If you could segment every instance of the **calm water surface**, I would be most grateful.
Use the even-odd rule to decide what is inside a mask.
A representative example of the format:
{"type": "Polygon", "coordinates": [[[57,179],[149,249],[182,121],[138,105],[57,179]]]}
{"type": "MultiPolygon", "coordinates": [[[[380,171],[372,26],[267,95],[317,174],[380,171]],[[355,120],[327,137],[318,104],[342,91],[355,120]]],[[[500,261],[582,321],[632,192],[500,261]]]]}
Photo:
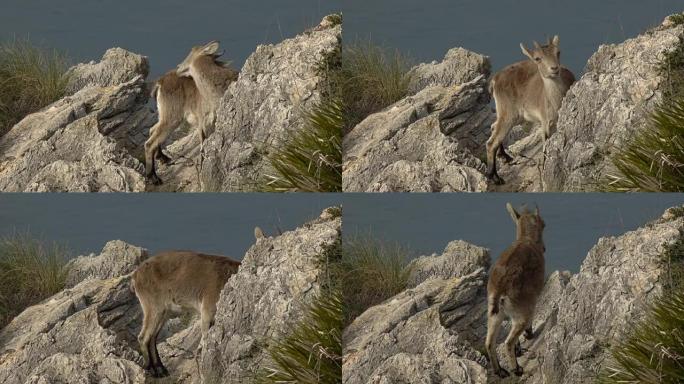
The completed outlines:
{"type": "Polygon", "coordinates": [[[146,248],[153,252],[168,249],[186,249],[226,255],[239,259],[254,242],[254,226],[260,226],[268,236],[298,227],[307,221],[318,216],[324,208],[341,203],[339,195],[332,194],[132,194],[0,194],[0,237],[19,232],[30,232],[31,236],[68,245],[75,255],[99,252],[107,241],[117,239],[146,248]]]}
{"type": "Polygon", "coordinates": [[[411,249],[414,255],[441,253],[448,241],[461,239],[490,249],[492,258],[496,258],[515,238],[515,227],[505,207],[506,202],[510,202],[516,207],[522,204],[538,204],[546,226],[544,233],[547,273],[557,270],[568,270],[577,272],[588,251],[600,237],[619,235],[634,229],[655,218],[660,217],[666,208],[684,204],[684,194],[527,194],[353,194],[345,195],[344,226],[345,235],[363,234],[368,233],[391,242],[397,242],[411,249]]]}

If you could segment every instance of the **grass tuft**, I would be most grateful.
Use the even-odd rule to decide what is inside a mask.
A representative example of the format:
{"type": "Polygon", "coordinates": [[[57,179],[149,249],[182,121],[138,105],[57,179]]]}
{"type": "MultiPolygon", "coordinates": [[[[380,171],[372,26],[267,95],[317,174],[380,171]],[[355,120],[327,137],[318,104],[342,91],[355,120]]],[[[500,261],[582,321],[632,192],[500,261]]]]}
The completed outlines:
{"type": "Polygon", "coordinates": [[[665,296],[656,302],[652,307],[647,318],[635,324],[625,339],[611,349],[612,358],[605,363],[597,382],[603,384],[632,383],[657,384],[684,383],[684,290],[680,288],[677,292],[665,296]]]}
{"type": "Polygon", "coordinates": [[[347,238],[343,241],[341,258],[337,264],[333,266],[333,274],[341,287],[344,303],[344,327],[348,325],[368,308],[381,303],[387,299],[399,293],[407,287],[410,270],[406,267],[410,261],[410,252],[399,244],[383,242],[369,235],[356,235],[347,238]]]}
{"type": "Polygon", "coordinates": [[[678,14],[674,14],[669,16],[668,19],[675,25],[680,25],[684,24],[684,13],[680,13],[678,14]]]}
{"type": "Polygon", "coordinates": [[[656,109],[648,126],[637,134],[623,149],[619,150],[613,159],[613,164],[619,173],[608,176],[609,181],[607,189],[617,191],[679,192],[684,191],[684,97],[677,100],[667,103],[656,109]]]}
{"type": "Polygon", "coordinates": [[[292,331],[269,348],[269,354],[272,360],[269,365],[260,370],[255,380],[257,384],[275,383],[326,384],[341,383],[342,377],[342,344],[341,339],[343,312],[341,295],[339,291],[323,293],[308,308],[306,314],[292,327],[292,331]]]}
{"type": "Polygon", "coordinates": [[[290,137],[270,154],[268,159],[273,171],[265,173],[262,190],[273,192],[342,192],[342,151],[341,144],[342,122],[342,107],[338,101],[331,100],[322,102],[310,112],[306,114],[306,122],[303,128],[293,132],[290,137]]]}
{"type": "Polygon", "coordinates": [[[33,45],[27,40],[13,40],[0,44],[0,136],[4,135],[17,123],[27,115],[37,111],[65,95],[68,78],[66,74],[68,67],[67,60],[64,55],[54,50],[45,50],[33,45]]]}
{"type": "Polygon", "coordinates": [[[67,273],[65,266],[68,260],[68,253],[65,248],[57,244],[46,244],[25,234],[17,234],[0,239],[0,328],[4,327],[16,316],[26,308],[36,304],[60,291],[64,288],[67,273]]]}
{"type": "Polygon", "coordinates": [[[680,234],[680,237],[674,243],[666,245],[663,257],[667,266],[668,273],[667,278],[664,284],[665,288],[665,294],[671,294],[676,291],[684,288],[684,234],[680,234]]]}
{"type": "Polygon", "coordinates": [[[331,73],[331,81],[334,85],[334,89],[344,106],[344,133],[348,132],[366,117],[371,114],[379,111],[399,100],[407,95],[410,79],[408,72],[411,66],[411,60],[397,50],[393,51],[374,45],[370,41],[366,42],[357,42],[343,47],[341,57],[341,67],[331,73]]]}

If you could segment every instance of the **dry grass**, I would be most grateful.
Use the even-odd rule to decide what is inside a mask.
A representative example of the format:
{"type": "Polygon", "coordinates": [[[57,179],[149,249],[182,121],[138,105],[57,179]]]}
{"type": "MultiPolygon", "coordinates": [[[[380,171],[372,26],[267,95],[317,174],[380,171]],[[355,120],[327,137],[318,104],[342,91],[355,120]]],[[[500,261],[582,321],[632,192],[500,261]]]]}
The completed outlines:
{"type": "Polygon", "coordinates": [[[370,307],[379,304],[402,291],[407,287],[410,271],[407,267],[411,259],[409,250],[396,243],[387,243],[368,235],[357,235],[343,239],[341,259],[334,267],[334,274],[341,287],[344,303],[344,326],[348,325],[357,317],[370,307]]]}
{"type": "Polygon", "coordinates": [[[65,95],[68,79],[65,74],[68,68],[68,62],[64,55],[54,50],[45,50],[33,45],[27,40],[13,40],[0,44],[0,136],[3,135],[28,114],[35,112],[65,95]]]}
{"type": "Polygon", "coordinates": [[[65,247],[55,244],[47,244],[26,234],[16,234],[0,239],[0,329],[8,324],[12,319],[26,308],[36,304],[60,291],[64,288],[66,273],[65,266],[68,259],[68,253],[65,247]]]}

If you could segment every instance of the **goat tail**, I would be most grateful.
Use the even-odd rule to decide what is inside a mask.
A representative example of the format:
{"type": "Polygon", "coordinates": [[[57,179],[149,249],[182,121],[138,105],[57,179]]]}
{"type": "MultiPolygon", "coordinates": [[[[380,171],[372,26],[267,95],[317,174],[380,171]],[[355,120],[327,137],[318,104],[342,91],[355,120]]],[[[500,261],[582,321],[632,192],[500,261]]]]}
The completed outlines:
{"type": "Polygon", "coordinates": [[[156,101],[157,96],[160,85],[158,81],[154,83],[154,84],[150,94],[150,97],[156,101]]]}
{"type": "Polygon", "coordinates": [[[136,294],[135,281],[135,275],[133,275],[129,281],[129,288],[132,293],[136,294]]]}
{"type": "Polygon", "coordinates": [[[489,298],[490,302],[490,304],[489,302],[490,308],[489,315],[491,316],[499,314],[500,308],[501,294],[498,292],[494,292],[489,298]]]}

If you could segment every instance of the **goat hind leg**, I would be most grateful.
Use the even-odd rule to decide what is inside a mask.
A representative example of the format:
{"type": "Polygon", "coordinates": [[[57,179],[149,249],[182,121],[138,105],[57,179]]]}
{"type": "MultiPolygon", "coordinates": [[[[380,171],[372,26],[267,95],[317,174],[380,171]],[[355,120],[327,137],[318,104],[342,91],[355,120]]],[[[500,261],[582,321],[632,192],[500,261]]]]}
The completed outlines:
{"type": "Polygon", "coordinates": [[[511,329],[505,341],[506,350],[510,368],[511,367],[514,367],[514,373],[518,376],[522,376],[523,370],[520,366],[517,361],[515,350],[519,337],[523,332],[526,326],[527,322],[521,320],[514,317],[512,320],[512,324],[511,329]]]}
{"type": "Polygon", "coordinates": [[[157,346],[158,336],[161,330],[167,319],[167,312],[163,311],[159,316],[152,335],[150,348],[152,348],[151,355],[154,359],[154,368],[156,375],[155,377],[165,377],[170,375],[167,369],[163,364],[159,355],[157,346]]]}
{"type": "Polygon", "coordinates": [[[500,117],[492,124],[492,125],[490,138],[486,141],[487,161],[487,168],[486,177],[498,185],[503,184],[504,180],[498,175],[496,163],[497,154],[509,129],[507,121],[500,117]]]}
{"type": "Polygon", "coordinates": [[[138,340],[141,352],[143,359],[143,368],[147,371],[151,371],[152,367],[152,361],[148,347],[149,346],[150,328],[150,316],[148,312],[147,307],[141,299],[141,305],[143,312],[143,321],[142,325],[141,330],[138,336],[138,340]]]}
{"type": "Polygon", "coordinates": [[[502,378],[509,376],[509,373],[504,369],[500,367],[496,351],[496,345],[502,321],[503,323],[504,316],[503,312],[500,310],[495,314],[488,313],[487,333],[485,345],[486,351],[495,373],[502,378]]]}

